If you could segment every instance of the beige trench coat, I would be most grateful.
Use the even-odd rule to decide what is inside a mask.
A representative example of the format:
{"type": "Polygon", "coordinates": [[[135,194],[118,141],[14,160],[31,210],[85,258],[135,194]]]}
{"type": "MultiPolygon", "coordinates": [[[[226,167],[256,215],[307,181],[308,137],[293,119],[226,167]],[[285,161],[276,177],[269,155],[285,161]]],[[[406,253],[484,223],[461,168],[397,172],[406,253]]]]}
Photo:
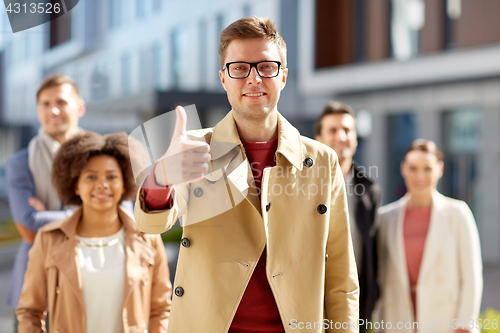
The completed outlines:
{"type": "MultiPolygon", "coordinates": [[[[78,208],[72,215],[62,220],[53,222],[39,230],[30,253],[28,266],[19,303],[16,312],[19,323],[19,333],[45,332],[43,320],[47,309],[50,317],[49,332],[67,333],[85,333],[85,310],[80,269],[78,262],[76,228],[81,216],[81,208],[78,208]]],[[[171,286],[164,246],[159,236],[146,235],[138,230],[131,215],[119,206],[119,216],[125,228],[125,268],[123,314],[124,333],[166,332],[170,309],[171,286]]]]}
{"type": "Polygon", "coordinates": [[[325,145],[304,137],[282,116],[278,115],[279,136],[275,167],[265,169],[262,179],[260,200],[231,112],[215,128],[190,133],[194,137],[200,137],[210,143],[212,155],[212,173],[202,180],[186,186],[175,186],[174,203],[172,209],[149,212],[144,202],[144,189],[139,192],[135,210],[136,221],[140,230],[149,233],[161,233],[171,228],[179,216],[184,215],[183,234],[175,281],[169,333],[220,333],[227,332],[249,280],[264,249],[267,253],[266,273],[286,332],[322,332],[325,325],[344,325],[343,332],[358,332],[352,324],[358,320],[358,279],[349,230],[348,211],[343,178],[335,152],[325,145]]]}

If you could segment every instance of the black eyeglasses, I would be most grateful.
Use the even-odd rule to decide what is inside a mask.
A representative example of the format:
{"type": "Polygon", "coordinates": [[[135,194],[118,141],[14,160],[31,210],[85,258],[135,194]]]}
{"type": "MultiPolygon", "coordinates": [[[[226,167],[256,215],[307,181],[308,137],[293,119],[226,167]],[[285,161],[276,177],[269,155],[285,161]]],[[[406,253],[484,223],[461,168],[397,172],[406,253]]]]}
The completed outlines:
{"type": "Polygon", "coordinates": [[[227,68],[229,77],[236,79],[242,79],[247,78],[250,74],[252,68],[255,67],[258,74],[262,78],[271,78],[279,76],[279,70],[281,66],[281,61],[262,61],[254,63],[244,62],[234,62],[226,63],[222,69],[223,70],[227,68]]]}

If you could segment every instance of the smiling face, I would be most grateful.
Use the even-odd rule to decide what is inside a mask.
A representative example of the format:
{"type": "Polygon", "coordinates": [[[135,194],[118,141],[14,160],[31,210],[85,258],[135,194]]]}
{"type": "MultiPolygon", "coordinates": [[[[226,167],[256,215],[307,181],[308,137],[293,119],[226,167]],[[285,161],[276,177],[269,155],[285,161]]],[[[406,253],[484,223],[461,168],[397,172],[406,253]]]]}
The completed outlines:
{"type": "Polygon", "coordinates": [[[73,133],[77,131],[79,118],[85,113],[85,104],[77,94],[70,84],[64,84],[47,88],[40,92],[37,105],[37,115],[41,125],[44,130],[55,139],[61,142],[65,138],[67,133],[73,133]]]}
{"type": "Polygon", "coordinates": [[[321,120],[321,134],[315,136],[315,139],[325,144],[334,149],[338,156],[341,164],[346,160],[351,160],[356,151],[358,143],[357,138],[355,120],[350,114],[341,113],[337,114],[331,114],[324,116],[321,120]]]}
{"type": "Polygon", "coordinates": [[[404,179],[407,190],[410,194],[419,196],[432,194],[432,192],[436,190],[438,181],[443,173],[444,162],[438,160],[437,156],[434,154],[418,150],[414,150],[407,153],[405,159],[401,164],[401,173],[404,179]]]}
{"type": "Polygon", "coordinates": [[[75,192],[81,198],[84,211],[89,210],[99,211],[116,210],[117,206],[125,192],[125,187],[122,172],[118,163],[114,157],[107,155],[100,155],[90,158],[80,174],[76,185],[75,192]]]}
{"type": "MultiPolygon", "coordinates": [[[[227,69],[219,72],[220,80],[227,93],[228,98],[233,110],[235,119],[257,120],[266,118],[272,113],[277,112],[277,105],[280,95],[281,90],[285,87],[287,73],[287,69],[280,69],[279,76],[272,78],[261,78],[253,67],[248,77],[243,79],[233,79],[228,76],[227,69]]],[[[277,45],[267,39],[261,38],[254,38],[250,39],[236,39],[230,42],[228,46],[224,63],[242,61],[251,63],[269,60],[272,61],[280,61],[280,56],[277,45]]]]}

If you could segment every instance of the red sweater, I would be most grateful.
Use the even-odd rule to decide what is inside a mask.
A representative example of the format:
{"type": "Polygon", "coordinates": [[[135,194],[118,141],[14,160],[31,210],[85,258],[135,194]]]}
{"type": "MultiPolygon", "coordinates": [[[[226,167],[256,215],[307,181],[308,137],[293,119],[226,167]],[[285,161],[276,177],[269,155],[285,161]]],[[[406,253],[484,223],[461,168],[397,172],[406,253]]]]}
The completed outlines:
{"type": "MultiPolygon", "coordinates": [[[[266,271],[266,250],[265,248],[254,271],[239,305],[228,333],[284,333],[284,329],[276,303],[274,296],[267,280],[266,271]]],[[[278,138],[268,142],[259,143],[247,142],[242,140],[249,162],[252,167],[252,171],[255,181],[256,186],[260,189],[262,176],[264,167],[275,166],[275,155],[278,143],[278,138]]],[[[170,207],[171,192],[170,188],[160,187],[154,180],[154,175],[150,174],[147,178],[145,184],[145,202],[149,209],[156,210],[164,209],[170,207]]]]}

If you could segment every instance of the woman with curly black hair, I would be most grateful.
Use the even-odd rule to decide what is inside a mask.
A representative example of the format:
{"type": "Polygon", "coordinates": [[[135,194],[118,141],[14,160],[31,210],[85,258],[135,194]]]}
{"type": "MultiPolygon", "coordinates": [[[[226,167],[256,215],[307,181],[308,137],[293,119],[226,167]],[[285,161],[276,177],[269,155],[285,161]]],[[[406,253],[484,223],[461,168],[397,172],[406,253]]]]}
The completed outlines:
{"type": "Polygon", "coordinates": [[[166,332],[170,308],[171,287],[165,251],[160,236],[146,235],[138,230],[132,216],[120,206],[121,201],[134,198],[137,190],[132,171],[128,143],[128,136],[124,133],[103,136],[89,131],[73,138],[62,145],[54,159],[52,179],[62,201],[66,204],[80,205],[69,218],[50,223],[38,232],[32,249],[19,304],[16,311],[19,322],[19,332],[38,332],[43,330],[46,310],[48,314],[51,332],[146,332],[166,332]]]}

